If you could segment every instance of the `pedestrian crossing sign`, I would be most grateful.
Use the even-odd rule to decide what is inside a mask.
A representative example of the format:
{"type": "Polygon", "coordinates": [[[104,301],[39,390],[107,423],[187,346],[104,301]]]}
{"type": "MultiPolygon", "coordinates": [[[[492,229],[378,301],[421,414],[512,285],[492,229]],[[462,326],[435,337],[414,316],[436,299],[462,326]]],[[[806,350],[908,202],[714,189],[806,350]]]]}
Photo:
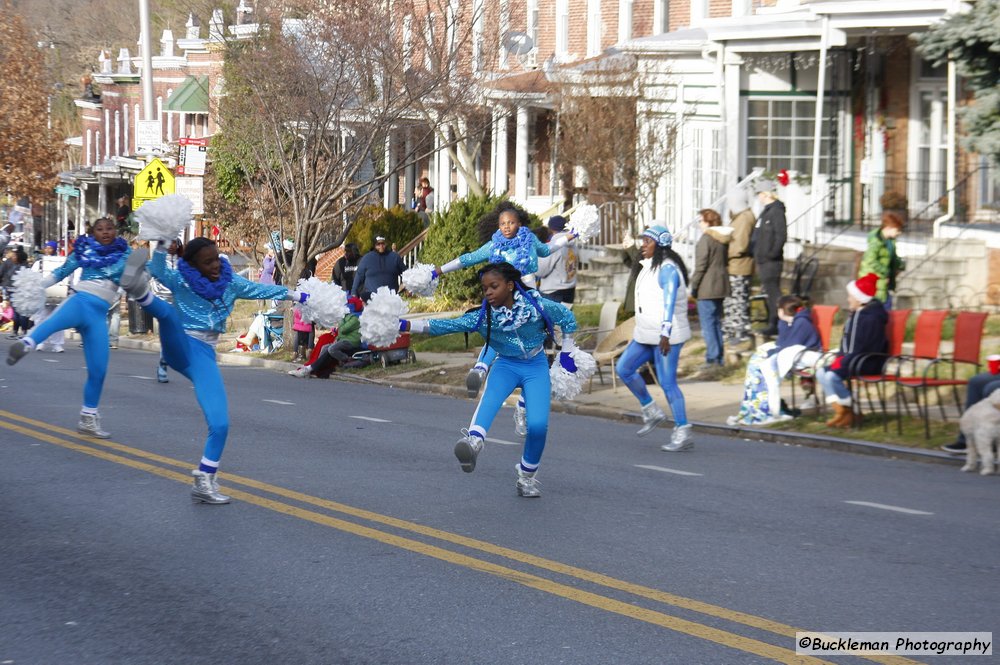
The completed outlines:
{"type": "Polygon", "coordinates": [[[155,158],[135,177],[133,195],[133,209],[137,209],[144,203],[175,192],[175,181],[174,176],[169,169],[161,160],[155,158]]]}

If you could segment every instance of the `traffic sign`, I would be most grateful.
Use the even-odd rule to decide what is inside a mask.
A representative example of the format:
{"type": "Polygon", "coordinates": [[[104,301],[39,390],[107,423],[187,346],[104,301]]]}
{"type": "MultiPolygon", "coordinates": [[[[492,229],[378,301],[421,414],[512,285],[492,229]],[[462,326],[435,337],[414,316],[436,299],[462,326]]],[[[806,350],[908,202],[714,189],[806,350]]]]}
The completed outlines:
{"type": "Polygon", "coordinates": [[[144,203],[175,192],[175,179],[168,167],[160,159],[155,158],[135,177],[133,195],[133,209],[137,209],[144,203]]]}
{"type": "Polygon", "coordinates": [[[207,138],[179,138],[180,154],[179,162],[176,171],[177,175],[197,176],[201,176],[205,174],[208,140],[207,138]]]}
{"type": "Polygon", "coordinates": [[[177,176],[175,184],[175,193],[183,195],[190,200],[192,205],[191,214],[196,215],[204,214],[203,177],[193,177],[177,176]]]}

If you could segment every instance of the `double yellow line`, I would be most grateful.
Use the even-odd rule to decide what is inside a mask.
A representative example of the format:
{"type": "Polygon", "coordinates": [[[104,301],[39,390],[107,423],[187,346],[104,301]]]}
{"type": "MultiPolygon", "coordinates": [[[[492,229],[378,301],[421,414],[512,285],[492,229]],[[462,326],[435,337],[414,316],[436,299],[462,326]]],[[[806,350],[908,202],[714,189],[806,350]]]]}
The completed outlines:
{"type": "MultiPolygon", "coordinates": [[[[829,663],[817,658],[796,654],[793,649],[785,648],[700,623],[642,607],[458,552],[332,516],[330,512],[347,516],[532,566],[536,568],[680,609],[691,611],[782,636],[784,643],[793,645],[796,632],[805,630],[756,616],[624,581],[602,574],[456,534],[298,492],[252,479],[226,473],[226,492],[238,500],[280,513],[508,580],[518,584],[605,611],[634,619],[782,663],[829,663]],[[326,511],[320,512],[232,487],[233,483],[326,511]]],[[[190,482],[187,463],[106,440],[97,440],[57,426],[0,410],[0,427],[54,445],[186,484],[190,482]],[[169,467],[185,469],[184,473],[173,471],[169,467]]],[[[874,662],[895,665],[910,665],[916,662],[905,658],[887,656],[865,658],[874,662]]]]}

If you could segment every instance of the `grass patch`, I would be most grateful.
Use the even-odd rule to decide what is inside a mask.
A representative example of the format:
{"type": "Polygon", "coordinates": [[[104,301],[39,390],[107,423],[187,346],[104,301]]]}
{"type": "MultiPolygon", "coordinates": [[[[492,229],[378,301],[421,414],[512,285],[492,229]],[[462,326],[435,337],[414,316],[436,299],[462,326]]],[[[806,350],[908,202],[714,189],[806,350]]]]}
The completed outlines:
{"type": "Polygon", "coordinates": [[[937,449],[940,445],[953,442],[958,434],[958,423],[954,421],[944,422],[931,420],[931,439],[925,439],[923,420],[905,416],[902,421],[902,434],[898,434],[895,420],[890,416],[887,432],[883,430],[881,416],[876,414],[867,415],[861,427],[857,429],[843,429],[826,427],[825,422],[831,415],[827,415],[806,415],[793,420],[772,425],[768,429],[839,437],[925,449],[937,449]]]}

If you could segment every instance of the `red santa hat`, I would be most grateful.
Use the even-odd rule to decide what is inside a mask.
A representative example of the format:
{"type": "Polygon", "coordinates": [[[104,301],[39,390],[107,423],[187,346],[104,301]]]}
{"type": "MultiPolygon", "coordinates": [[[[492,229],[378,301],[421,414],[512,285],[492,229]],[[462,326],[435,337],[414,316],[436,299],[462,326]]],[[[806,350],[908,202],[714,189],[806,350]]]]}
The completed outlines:
{"type": "Polygon", "coordinates": [[[861,303],[866,304],[874,298],[876,291],[876,284],[879,278],[875,273],[869,273],[851,282],[847,286],[848,293],[861,303]]]}

